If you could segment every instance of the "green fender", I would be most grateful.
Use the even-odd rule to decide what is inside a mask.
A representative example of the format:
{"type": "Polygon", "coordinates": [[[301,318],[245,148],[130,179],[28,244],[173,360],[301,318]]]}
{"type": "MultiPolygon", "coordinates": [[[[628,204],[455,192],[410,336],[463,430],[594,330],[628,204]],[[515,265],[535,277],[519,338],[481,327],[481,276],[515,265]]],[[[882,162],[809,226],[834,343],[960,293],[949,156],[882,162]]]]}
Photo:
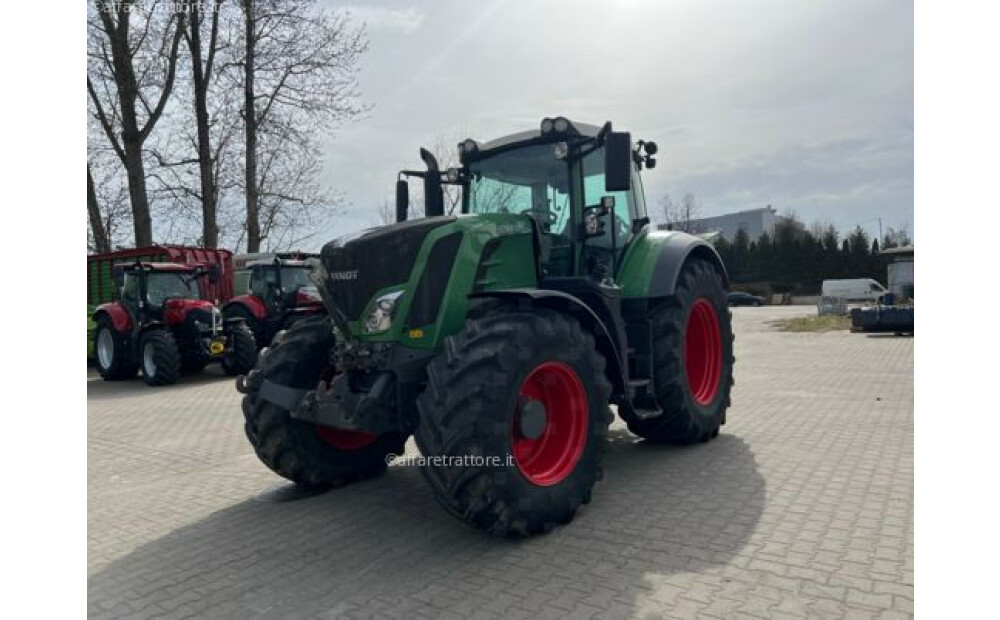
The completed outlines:
{"type": "Polygon", "coordinates": [[[621,286],[623,298],[659,298],[673,295],[682,265],[689,256],[704,259],[716,265],[728,290],[729,284],[728,274],[720,257],[712,246],[701,238],[679,231],[653,230],[648,224],[629,245],[618,271],[618,280],[621,286]]]}

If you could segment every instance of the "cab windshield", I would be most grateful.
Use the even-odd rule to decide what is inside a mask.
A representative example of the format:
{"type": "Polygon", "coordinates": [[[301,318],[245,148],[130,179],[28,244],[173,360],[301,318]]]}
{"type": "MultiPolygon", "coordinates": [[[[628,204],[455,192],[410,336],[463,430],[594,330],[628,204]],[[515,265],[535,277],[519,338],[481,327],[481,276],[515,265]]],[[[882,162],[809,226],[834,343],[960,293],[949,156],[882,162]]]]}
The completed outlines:
{"type": "Polygon", "coordinates": [[[161,305],[167,298],[194,299],[200,299],[200,293],[196,279],[191,279],[192,274],[183,272],[152,272],[147,275],[147,297],[150,304],[155,305],[161,305]]]}
{"type": "Polygon", "coordinates": [[[527,214],[532,216],[552,232],[559,232],[566,228],[570,219],[570,165],[566,160],[556,159],[552,143],[513,149],[469,164],[470,179],[467,194],[467,212],[475,214],[500,213],[527,214]]]}
{"type": "Polygon", "coordinates": [[[305,267],[281,267],[281,279],[282,287],[288,290],[293,290],[302,287],[309,287],[314,285],[309,278],[309,269],[305,267]]]}

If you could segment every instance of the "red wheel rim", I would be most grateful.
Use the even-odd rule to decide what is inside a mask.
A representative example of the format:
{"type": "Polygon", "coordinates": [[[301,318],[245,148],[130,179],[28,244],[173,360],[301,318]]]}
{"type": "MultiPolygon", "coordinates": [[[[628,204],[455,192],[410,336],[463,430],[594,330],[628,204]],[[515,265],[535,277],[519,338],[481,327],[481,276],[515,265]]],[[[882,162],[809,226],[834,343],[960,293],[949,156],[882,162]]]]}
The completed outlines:
{"type": "Polygon", "coordinates": [[[722,341],[718,317],[714,306],[707,298],[698,298],[691,307],[687,320],[685,331],[685,366],[689,390],[695,402],[701,405],[708,405],[714,400],[719,388],[722,366],[722,341]]]}
{"type": "Polygon", "coordinates": [[[585,390],[575,371],[569,365],[559,362],[545,362],[533,369],[520,386],[513,416],[512,449],[514,460],[519,470],[526,479],[537,486],[551,486],[565,479],[574,469],[586,447],[588,419],[588,404],[585,390]],[[521,428],[520,402],[530,398],[541,403],[545,410],[545,424],[541,434],[533,438],[526,436],[521,428]]]}
{"type": "Polygon", "coordinates": [[[377,435],[362,431],[356,431],[337,429],[325,426],[316,425],[317,434],[327,443],[338,449],[348,451],[358,450],[371,444],[377,439],[377,435]]]}

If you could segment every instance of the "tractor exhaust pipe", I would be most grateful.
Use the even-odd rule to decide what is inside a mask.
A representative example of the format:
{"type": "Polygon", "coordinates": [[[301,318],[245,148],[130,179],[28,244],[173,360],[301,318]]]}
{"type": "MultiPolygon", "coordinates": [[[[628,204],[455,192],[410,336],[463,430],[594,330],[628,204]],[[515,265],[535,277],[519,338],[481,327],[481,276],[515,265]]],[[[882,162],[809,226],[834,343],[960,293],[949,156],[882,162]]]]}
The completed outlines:
{"type": "Polygon", "coordinates": [[[427,167],[427,171],[424,174],[424,191],[425,217],[439,216],[444,215],[444,210],[443,193],[441,185],[441,174],[437,160],[431,152],[424,148],[420,148],[420,156],[427,167]]]}

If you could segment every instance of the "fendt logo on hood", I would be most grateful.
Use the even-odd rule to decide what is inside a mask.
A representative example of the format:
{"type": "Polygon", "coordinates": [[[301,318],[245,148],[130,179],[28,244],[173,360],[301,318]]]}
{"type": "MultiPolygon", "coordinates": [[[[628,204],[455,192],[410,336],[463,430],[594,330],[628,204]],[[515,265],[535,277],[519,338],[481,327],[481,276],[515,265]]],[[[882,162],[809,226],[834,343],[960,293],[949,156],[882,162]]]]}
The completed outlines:
{"type": "Polygon", "coordinates": [[[337,281],[345,281],[356,280],[358,275],[359,270],[351,270],[345,271],[332,272],[329,274],[332,280],[337,281]]]}

